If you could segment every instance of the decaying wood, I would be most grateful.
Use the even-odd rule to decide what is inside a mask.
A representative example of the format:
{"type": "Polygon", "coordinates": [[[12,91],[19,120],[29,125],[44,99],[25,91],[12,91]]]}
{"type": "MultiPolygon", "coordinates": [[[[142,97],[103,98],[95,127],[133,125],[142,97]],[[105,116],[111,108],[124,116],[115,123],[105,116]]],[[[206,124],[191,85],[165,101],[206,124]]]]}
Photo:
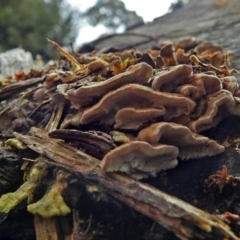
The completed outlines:
{"type": "Polygon", "coordinates": [[[96,131],[84,132],[79,130],[67,129],[57,129],[57,130],[50,132],[49,135],[54,138],[64,139],[67,140],[71,141],[72,140],[77,141],[79,146],[84,148],[88,154],[97,158],[103,158],[105,154],[115,147],[117,147],[116,146],[113,141],[108,135],[103,132],[96,131]]]}
{"type": "Polygon", "coordinates": [[[60,123],[60,120],[62,116],[62,114],[64,110],[65,103],[65,99],[61,96],[57,95],[56,97],[55,95],[55,101],[58,101],[56,105],[55,104],[54,109],[53,111],[50,119],[48,123],[45,127],[45,129],[49,132],[56,130],[60,123]]]}
{"type": "Polygon", "coordinates": [[[77,175],[83,181],[89,182],[98,186],[103,192],[107,193],[138,211],[154,220],[161,225],[173,232],[177,236],[182,239],[221,239],[225,238],[232,239],[239,239],[231,231],[228,226],[215,216],[209,214],[188,204],[157,189],[150,186],[134,180],[126,176],[114,173],[110,174],[103,174],[99,166],[99,160],[88,155],[58,140],[50,138],[45,131],[36,128],[32,128],[29,135],[22,135],[18,133],[14,133],[15,137],[23,142],[31,149],[42,155],[58,165],[77,175]]]}
{"type": "MultiPolygon", "coordinates": [[[[21,162],[17,154],[12,151],[5,149],[4,148],[0,146],[0,191],[0,195],[2,194],[12,187],[17,181],[21,182],[21,173],[19,173],[19,170],[21,166],[21,162]]],[[[1,215],[0,217],[0,223],[1,221],[1,215]]]]}
{"type": "Polygon", "coordinates": [[[66,221],[66,217],[60,217],[62,218],[57,217],[49,218],[50,219],[44,218],[42,217],[36,214],[35,216],[34,214],[34,221],[36,236],[36,240],[40,240],[47,239],[56,240],[63,239],[63,235],[65,240],[72,240],[70,227],[68,226],[68,222],[66,221]]]}
{"type": "Polygon", "coordinates": [[[73,227],[72,236],[72,240],[91,240],[93,235],[89,234],[89,231],[91,226],[92,220],[92,215],[90,215],[90,216],[87,228],[83,231],[81,231],[81,222],[78,215],[77,211],[73,210],[73,227]]]}
{"type": "Polygon", "coordinates": [[[42,78],[40,77],[36,77],[38,78],[34,78],[23,81],[18,82],[5,87],[1,89],[0,90],[0,100],[5,100],[10,97],[11,97],[15,94],[19,93],[28,88],[32,86],[36,85],[42,81],[42,78]]]}
{"type": "Polygon", "coordinates": [[[34,218],[34,222],[36,235],[36,239],[39,240],[44,239],[48,239],[57,240],[58,238],[59,232],[58,227],[57,218],[55,218],[45,219],[38,215],[35,215],[34,218]]]}
{"type": "Polygon", "coordinates": [[[0,224],[7,218],[8,214],[6,213],[0,213],[0,224]]]}

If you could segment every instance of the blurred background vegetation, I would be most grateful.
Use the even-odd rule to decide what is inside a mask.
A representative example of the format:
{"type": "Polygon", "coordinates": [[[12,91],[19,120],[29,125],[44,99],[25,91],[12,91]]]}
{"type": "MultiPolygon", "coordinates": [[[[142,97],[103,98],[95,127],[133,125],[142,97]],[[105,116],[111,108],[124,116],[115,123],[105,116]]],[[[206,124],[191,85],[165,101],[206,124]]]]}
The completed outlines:
{"type": "Polygon", "coordinates": [[[88,9],[84,14],[85,17],[89,23],[93,26],[95,26],[101,23],[110,30],[115,31],[120,27],[122,27],[126,28],[139,24],[143,23],[143,18],[137,15],[135,11],[130,11],[126,9],[125,5],[122,1],[118,0],[98,0],[95,5],[88,9]]]}
{"type": "Polygon", "coordinates": [[[20,46],[29,51],[34,55],[39,54],[46,58],[52,58],[54,52],[45,39],[48,38],[53,39],[61,44],[64,44],[71,39],[75,39],[74,28],[74,12],[70,7],[61,0],[52,0],[48,1],[40,0],[0,0],[0,52],[20,46]]]}
{"type": "Polygon", "coordinates": [[[74,42],[81,28],[81,22],[84,21],[93,26],[98,24],[102,24],[113,32],[117,30],[120,26],[125,29],[130,26],[143,23],[143,19],[133,11],[128,11],[121,0],[98,0],[95,5],[83,12],[79,9],[75,9],[70,6],[66,0],[0,0],[0,52],[21,46],[24,49],[31,52],[35,58],[38,53],[45,59],[55,58],[57,53],[50,44],[47,43],[46,38],[52,39],[62,46],[68,46],[70,41],[74,42]]]}

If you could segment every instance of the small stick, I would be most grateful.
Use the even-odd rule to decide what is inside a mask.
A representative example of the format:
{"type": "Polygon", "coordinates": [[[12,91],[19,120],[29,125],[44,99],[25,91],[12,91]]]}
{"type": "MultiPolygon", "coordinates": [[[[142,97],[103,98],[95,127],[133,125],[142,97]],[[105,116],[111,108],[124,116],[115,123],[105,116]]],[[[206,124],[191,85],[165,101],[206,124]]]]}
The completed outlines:
{"type": "Polygon", "coordinates": [[[51,43],[58,51],[70,61],[73,63],[81,69],[85,69],[83,65],[78,62],[75,58],[62,48],[55,42],[47,38],[47,41],[51,43]]]}

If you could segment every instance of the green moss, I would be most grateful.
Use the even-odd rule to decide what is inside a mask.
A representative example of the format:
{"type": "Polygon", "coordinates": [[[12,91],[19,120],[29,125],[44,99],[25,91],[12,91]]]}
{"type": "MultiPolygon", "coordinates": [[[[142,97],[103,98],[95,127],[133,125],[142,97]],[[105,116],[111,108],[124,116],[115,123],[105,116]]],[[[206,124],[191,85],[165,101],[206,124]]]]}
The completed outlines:
{"type": "Polygon", "coordinates": [[[37,214],[45,218],[50,218],[54,216],[63,216],[68,214],[71,212],[70,208],[66,205],[63,198],[61,194],[67,186],[67,181],[63,174],[59,173],[61,174],[58,174],[56,182],[51,186],[51,188],[39,201],[28,206],[28,211],[33,214],[37,214]]]}
{"type": "Polygon", "coordinates": [[[35,165],[30,174],[29,177],[28,181],[26,182],[22,185],[20,187],[16,192],[4,194],[0,199],[0,212],[8,213],[20,203],[24,200],[32,196],[35,190],[38,186],[43,176],[45,176],[47,172],[47,164],[42,162],[40,162],[35,165]]]}
{"type": "Polygon", "coordinates": [[[24,149],[26,149],[26,145],[17,139],[13,138],[11,138],[7,140],[4,142],[4,146],[5,145],[11,148],[24,149]]]}
{"type": "Polygon", "coordinates": [[[16,192],[4,194],[0,199],[0,212],[3,212],[7,213],[13,209],[15,207],[21,202],[29,196],[30,192],[32,192],[32,191],[35,186],[32,185],[34,184],[30,184],[27,182],[23,184],[16,192]]]}
{"type": "MultiPolygon", "coordinates": [[[[70,208],[66,205],[62,196],[63,191],[67,188],[68,184],[67,179],[69,175],[64,172],[59,170],[57,173],[56,180],[49,188],[49,191],[38,201],[29,205],[27,209],[30,213],[37,214],[45,218],[49,218],[55,216],[62,216],[66,215],[71,212],[70,208]]],[[[31,171],[29,175],[28,181],[23,184],[17,191],[12,193],[8,193],[4,195],[0,198],[0,212],[8,213],[9,212],[25,199],[31,199],[35,192],[37,187],[40,185],[42,178],[46,175],[47,171],[47,164],[43,162],[38,162],[31,171]]]]}

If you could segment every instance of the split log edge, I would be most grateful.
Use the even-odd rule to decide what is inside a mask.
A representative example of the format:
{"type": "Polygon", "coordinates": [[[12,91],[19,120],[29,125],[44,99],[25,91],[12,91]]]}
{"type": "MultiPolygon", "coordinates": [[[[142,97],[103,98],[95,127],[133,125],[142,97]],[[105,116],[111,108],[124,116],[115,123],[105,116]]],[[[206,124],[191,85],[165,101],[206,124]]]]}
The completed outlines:
{"type": "Polygon", "coordinates": [[[45,131],[33,127],[30,132],[30,135],[22,135],[18,133],[14,133],[15,137],[26,144],[29,148],[42,155],[58,165],[75,174],[83,181],[94,184],[100,188],[105,193],[109,194],[119,200],[152,219],[172,232],[181,239],[221,239],[225,238],[230,239],[238,239],[226,224],[216,217],[196,208],[189,204],[181,200],[167,194],[151,186],[142,183],[120,174],[115,173],[107,174],[102,173],[99,164],[99,160],[88,155],[56,139],[51,139],[45,131]]]}

